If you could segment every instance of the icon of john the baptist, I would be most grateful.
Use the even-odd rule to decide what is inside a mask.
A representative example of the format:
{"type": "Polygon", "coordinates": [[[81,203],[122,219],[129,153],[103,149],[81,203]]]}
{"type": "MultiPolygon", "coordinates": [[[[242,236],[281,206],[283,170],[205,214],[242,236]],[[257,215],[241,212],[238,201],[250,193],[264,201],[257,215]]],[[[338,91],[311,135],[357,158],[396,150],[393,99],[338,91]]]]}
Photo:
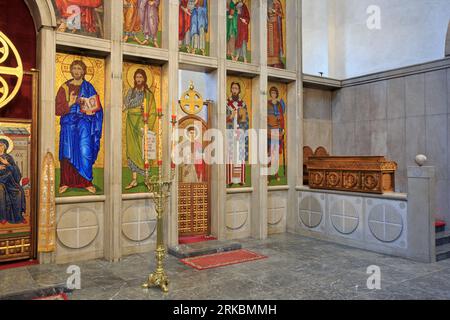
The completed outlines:
{"type": "Polygon", "coordinates": [[[145,177],[148,173],[150,168],[149,156],[145,153],[145,141],[144,137],[148,135],[148,131],[154,132],[157,118],[157,112],[155,96],[148,85],[148,77],[146,72],[142,69],[137,69],[133,76],[135,86],[129,89],[124,99],[123,112],[127,113],[126,122],[126,153],[128,165],[132,173],[132,180],[125,190],[130,190],[138,187],[138,174],[145,177]]]}
{"type": "Polygon", "coordinates": [[[59,150],[59,158],[61,165],[61,179],[59,193],[62,194],[66,192],[71,188],[80,188],[85,189],[94,195],[97,191],[93,183],[93,167],[98,157],[102,135],[103,119],[103,109],[97,92],[93,85],[85,79],[87,68],[85,63],[80,60],[74,60],[70,66],[70,72],[73,78],[66,82],[59,88],[56,99],[56,115],[61,117],[60,124],[61,128],[59,150]]]}

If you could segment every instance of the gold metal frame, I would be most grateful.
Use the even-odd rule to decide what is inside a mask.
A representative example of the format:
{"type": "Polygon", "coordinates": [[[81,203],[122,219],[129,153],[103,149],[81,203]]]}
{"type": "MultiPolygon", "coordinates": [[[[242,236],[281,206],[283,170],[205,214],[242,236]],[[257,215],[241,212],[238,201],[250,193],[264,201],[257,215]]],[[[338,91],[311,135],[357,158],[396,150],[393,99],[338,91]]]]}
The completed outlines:
{"type": "MultiPolygon", "coordinates": [[[[38,187],[39,183],[38,176],[38,152],[39,148],[38,129],[38,123],[39,85],[39,71],[33,68],[32,70],[23,72],[23,76],[31,76],[32,82],[32,119],[0,118],[0,122],[5,123],[16,123],[31,124],[31,157],[30,161],[32,185],[30,197],[31,197],[30,206],[30,224],[31,228],[30,243],[30,259],[32,260],[37,258],[37,246],[38,234],[37,230],[38,222],[38,216],[37,212],[38,204],[38,187]]],[[[7,259],[1,261],[4,262],[18,260],[17,258],[7,259]]]]}
{"type": "Polygon", "coordinates": [[[19,53],[17,49],[10,39],[6,35],[0,31],[0,109],[7,105],[16,96],[20,89],[22,84],[24,73],[22,60],[19,53]],[[1,66],[1,64],[7,60],[10,55],[11,50],[17,62],[17,67],[9,67],[1,66]],[[15,76],[17,80],[16,84],[11,91],[7,82],[1,75],[15,76]]]}

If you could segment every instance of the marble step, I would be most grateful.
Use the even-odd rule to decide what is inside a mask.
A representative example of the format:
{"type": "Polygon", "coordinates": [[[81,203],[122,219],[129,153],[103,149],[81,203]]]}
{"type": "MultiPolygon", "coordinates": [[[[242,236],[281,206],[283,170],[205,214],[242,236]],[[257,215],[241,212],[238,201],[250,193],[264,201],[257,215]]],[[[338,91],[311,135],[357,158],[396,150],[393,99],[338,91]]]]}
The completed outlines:
{"type": "Polygon", "coordinates": [[[445,232],[440,232],[436,233],[436,246],[441,246],[450,243],[450,231],[443,231],[445,232]]]}
{"type": "Polygon", "coordinates": [[[214,240],[212,241],[207,241],[198,243],[178,245],[179,246],[171,247],[169,248],[168,253],[180,259],[188,258],[216,253],[223,252],[238,250],[242,249],[242,245],[240,243],[236,243],[228,241],[222,241],[214,240]]]}
{"type": "Polygon", "coordinates": [[[445,260],[450,258],[450,243],[436,247],[436,260],[439,261],[445,260]]]}
{"type": "Polygon", "coordinates": [[[61,285],[54,287],[46,287],[37,289],[33,289],[25,291],[13,293],[7,295],[1,296],[0,294],[0,300],[15,300],[13,301],[22,300],[30,300],[47,297],[54,296],[65,293],[71,293],[72,291],[67,288],[66,285],[61,285]]]}

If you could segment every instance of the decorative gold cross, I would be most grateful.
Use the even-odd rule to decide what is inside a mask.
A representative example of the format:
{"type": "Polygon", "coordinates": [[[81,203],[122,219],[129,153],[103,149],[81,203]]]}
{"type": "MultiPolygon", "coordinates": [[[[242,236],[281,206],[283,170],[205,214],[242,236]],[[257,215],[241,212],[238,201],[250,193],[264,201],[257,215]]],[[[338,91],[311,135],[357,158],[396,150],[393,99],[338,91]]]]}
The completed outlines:
{"type": "Polygon", "coordinates": [[[204,101],[201,94],[195,90],[193,82],[191,81],[190,83],[189,90],[185,91],[182,95],[183,98],[180,100],[180,104],[182,109],[186,114],[191,115],[195,115],[201,112],[204,107],[204,101]]]}
{"type": "Polygon", "coordinates": [[[6,61],[9,57],[11,50],[17,62],[17,67],[10,67],[0,66],[0,108],[6,106],[17,94],[21,86],[23,78],[23,66],[22,61],[17,49],[8,37],[0,31],[0,64],[6,61]],[[6,79],[1,75],[13,76],[17,78],[17,81],[13,89],[11,91],[6,79]]]}

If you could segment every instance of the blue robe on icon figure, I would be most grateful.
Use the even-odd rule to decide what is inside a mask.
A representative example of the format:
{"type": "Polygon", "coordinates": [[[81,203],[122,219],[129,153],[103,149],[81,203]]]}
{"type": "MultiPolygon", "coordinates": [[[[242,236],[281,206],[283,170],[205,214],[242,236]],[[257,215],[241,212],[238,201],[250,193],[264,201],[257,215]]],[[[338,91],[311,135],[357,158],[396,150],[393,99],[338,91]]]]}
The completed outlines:
{"type": "Polygon", "coordinates": [[[86,72],[86,65],[81,61],[73,61],[71,68],[71,72],[74,79],[68,81],[62,85],[58,92],[56,100],[56,114],[62,117],[60,121],[61,129],[60,138],[59,159],[61,163],[61,173],[60,194],[64,193],[70,188],[83,188],[95,195],[96,190],[92,183],[93,181],[93,167],[98,157],[102,135],[103,117],[103,111],[98,94],[93,85],[84,79],[86,72]]]}
{"type": "Polygon", "coordinates": [[[11,155],[7,154],[7,150],[9,149],[9,142],[4,139],[0,139],[0,224],[20,224],[25,222],[23,215],[25,214],[26,210],[25,192],[23,188],[20,184],[22,176],[19,168],[11,155]]]}
{"type": "Polygon", "coordinates": [[[200,50],[202,55],[206,55],[206,35],[208,31],[208,0],[198,0],[192,12],[191,19],[190,33],[191,37],[191,46],[195,53],[196,50],[200,50]]]}

